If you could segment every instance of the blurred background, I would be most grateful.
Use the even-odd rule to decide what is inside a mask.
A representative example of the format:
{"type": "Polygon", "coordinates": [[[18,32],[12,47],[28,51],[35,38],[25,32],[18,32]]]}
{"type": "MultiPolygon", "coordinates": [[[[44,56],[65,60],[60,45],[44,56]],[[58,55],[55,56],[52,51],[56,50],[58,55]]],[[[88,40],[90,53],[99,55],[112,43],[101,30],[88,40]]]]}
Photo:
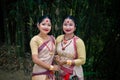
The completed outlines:
{"type": "Polygon", "coordinates": [[[120,63],[119,58],[120,50],[120,13],[119,0],[0,0],[0,80],[31,80],[31,74],[33,63],[31,59],[31,53],[29,43],[30,39],[36,34],[38,34],[38,31],[36,25],[37,20],[40,16],[45,15],[50,15],[52,18],[52,34],[56,37],[61,34],[62,34],[62,19],[65,15],[69,15],[70,14],[76,17],[77,19],[78,26],[77,28],[76,35],[83,39],[85,43],[86,49],[87,60],[85,65],[83,65],[84,71],[85,80],[119,80],[120,78],[120,63]]]}

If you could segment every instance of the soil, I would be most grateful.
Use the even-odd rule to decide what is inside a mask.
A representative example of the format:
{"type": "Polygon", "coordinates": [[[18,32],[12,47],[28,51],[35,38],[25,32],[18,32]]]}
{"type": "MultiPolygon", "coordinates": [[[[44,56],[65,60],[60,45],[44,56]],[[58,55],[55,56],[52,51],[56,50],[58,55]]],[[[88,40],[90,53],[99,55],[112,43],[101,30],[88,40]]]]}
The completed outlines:
{"type": "Polygon", "coordinates": [[[15,50],[15,46],[12,46],[8,47],[4,45],[0,47],[0,80],[31,80],[31,74],[30,76],[32,69],[32,62],[30,53],[25,53],[25,56],[23,57],[18,56],[15,50]]]}
{"type": "Polygon", "coordinates": [[[13,71],[6,71],[0,70],[0,80],[31,80],[31,75],[29,75],[25,74],[23,70],[13,71]]]}

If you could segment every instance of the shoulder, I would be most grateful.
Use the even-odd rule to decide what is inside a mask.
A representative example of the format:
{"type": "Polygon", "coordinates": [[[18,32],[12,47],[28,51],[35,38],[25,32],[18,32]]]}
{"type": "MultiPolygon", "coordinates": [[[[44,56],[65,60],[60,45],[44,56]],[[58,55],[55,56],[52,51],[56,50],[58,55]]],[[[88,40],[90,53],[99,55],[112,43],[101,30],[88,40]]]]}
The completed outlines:
{"type": "Polygon", "coordinates": [[[54,44],[55,44],[55,37],[53,35],[49,35],[54,44]]]}
{"type": "Polygon", "coordinates": [[[60,35],[55,39],[60,39],[64,37],[64,35],[60,35]]]}
{"type": "Polygon", "coordinates": [[[63,39],[64,35],[60,35],[56,38],[56,42],[59,42],[63,39]]]}
{"type": "Polygon", "coordinates": [[[48,35],[53,39],[54,39],[56,38],[52,35],[48,35]]]}
{"type": "Polygon", "coordinates": [[[32,41],[36,41],[39,37],[36,35],[32,37],[31,40],[32,41]]]}
{"type": "Polygon", "coordinates": [[[76,43],[80,45],[84,45],[84,42],[80,37],[76,36],[75,37],[76,39],[76,43]]]}
{"type": "Polygon", "coordinates": [[[41,42],[43,40],[37,35],[36,35],[32,37],[30,43],[37,42],[41,42]]]}

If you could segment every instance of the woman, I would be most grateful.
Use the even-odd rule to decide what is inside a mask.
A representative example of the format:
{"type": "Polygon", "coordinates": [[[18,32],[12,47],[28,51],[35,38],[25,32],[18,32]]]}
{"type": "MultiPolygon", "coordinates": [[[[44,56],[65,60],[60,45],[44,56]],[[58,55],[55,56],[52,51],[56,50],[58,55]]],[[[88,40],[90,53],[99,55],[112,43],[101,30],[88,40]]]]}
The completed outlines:
{"type": "Polygon", "coordinates": [[[57,54],[55,57],[56,62],[60,65],[60,70],[61,68],[60,72],[61,80],[73,80],[75,78],[79,78],[76,80],[83,80],[83,72],[82,65],[85,64],[86,56],[85,46],[83,40],[75,35],[74,33],[76,29],[77,26],[75,20],[73,16],[68,16],[64,19],[63,24],[63,28],[64,34],[57,37],[56,42],[57,52],[58,56],[57,54]]]}
{"type": "Polygon", "coordinates": [[[40,32],[31,39],[30,44],[32,55],[32,59],[34,64],[33,69],[32,76],[32,80],[54,80],[54,77],[52,72],[50,71],[54,71],[58,70],[58,66],[54,65],[52,65],[53,60],[54,56],[55,48],[55,39],[52,35],[48,35],[48,34],[51,30],[51,18],[48,16],[42,16],[39,20],[37,24],[37,26],[40,32]]]}

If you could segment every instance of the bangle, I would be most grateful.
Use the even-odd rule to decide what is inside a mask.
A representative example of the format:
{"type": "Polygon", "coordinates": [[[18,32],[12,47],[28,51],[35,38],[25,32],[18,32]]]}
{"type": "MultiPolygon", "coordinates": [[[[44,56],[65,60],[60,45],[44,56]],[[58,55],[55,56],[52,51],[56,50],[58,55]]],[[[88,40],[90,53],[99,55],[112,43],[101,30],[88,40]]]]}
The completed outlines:
{"type": "Polygon", "coordinates": [[[50,66],[49,70],[53,70],[54,66],[50,65],[50,66]]]}
{"type": "Polygon", "coordinates": [[[71,65],[72,63],[72,61],[71,60],[67,60],[67,65],[71,65]]]}

